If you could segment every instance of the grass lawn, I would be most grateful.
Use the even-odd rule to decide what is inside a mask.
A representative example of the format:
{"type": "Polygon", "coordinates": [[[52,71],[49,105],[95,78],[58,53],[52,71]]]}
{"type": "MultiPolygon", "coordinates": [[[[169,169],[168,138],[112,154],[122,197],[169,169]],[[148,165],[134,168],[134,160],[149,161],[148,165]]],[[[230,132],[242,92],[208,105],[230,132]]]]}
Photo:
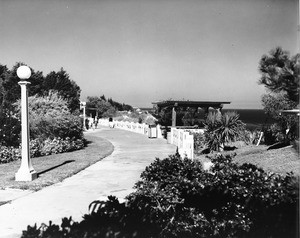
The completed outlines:
{"type": "Polygon", "coordinates": [[[39,190],[46,186],[52,185],[65,179],[66,178],[71,176],[109,155],[113,152],[113,145],[108,141],[104,139],[90,135],[85,135],[85,137],[89,142],[88,146],[81,150],[71,152],[40,157],[32,158],[32,163],[34,168],[38,174],[38,178],[30,182],[19,182],[15,181],[15,174],[20,167],[21,161],[16,161],[6,164],[0,164],[0,189],[11,188],[34,190],[39,190]]]}
{"type": "MultiPolygon", "coordinates": [[[[257,146],[253,145],[250,145],[237,149],[234,151],[237,155],[233,159],[233,161],[239,163],[251,163],[256,165],[262,168],[266,171],[274,172],[284,174],[292,171],[295,175],[300,176],[300,161],[299,154],[293,146],[289,146],[277,149],[267,150],[268,146],[262,145],[257,146]]],[[[205,155],[196,156],[196,159],[203,161],[208,161],[205,155]]]]}

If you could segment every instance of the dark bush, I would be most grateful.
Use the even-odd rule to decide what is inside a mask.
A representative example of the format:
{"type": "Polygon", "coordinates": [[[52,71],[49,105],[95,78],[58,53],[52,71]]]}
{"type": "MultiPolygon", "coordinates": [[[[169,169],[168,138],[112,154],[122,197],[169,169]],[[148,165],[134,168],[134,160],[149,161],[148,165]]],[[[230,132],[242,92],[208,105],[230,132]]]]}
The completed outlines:
{"type": "Polygon", "coordinates": [[[7,115],[0,116],[0,145],[11,146],[18,146],[20,142],[20,138],[21,124],[19,120],[15,117],[11,115],[12,114],[7,111],[4,113],[7,115]]]}
{"type": "Polygon", "coordinates": [[[43,224],[39,227],[36,225],[32,227],[28,226],[27,230],[23,232],[22,238],[34,238],[38,237],[57,238],[63,237],[76,238],[88,238],[92,237],[103,238],[112,238],[119,237],[126,238],[139,237],[146,238],[157,237],[158,232],[156,227],[151,228],[152,225],[143,220],[140,219],[140,209],[127,206],[123,203],[121,203],[114,197],[110,196],[106,202],[100,202],[100,208],[97,213],[92,213],[88,215],[84,215],[84,220],[80,223],[72,221],[71,217],[69,218],[63,218],[61,226],[50,223],[47,225],[43,224]]]}
{"type": "MultiPolygon", "coordinates": [[[[240,166],[231,162],[231,156],[224,157],[219,155],[212,159],[215,165],[212,171],[216,175],[213,179],[214,186],[216,190],[221,189],[223,194],[227,194],[228,198],[227,203],[235,206],[238,205],[244,207],[242,213],[242,217],[249,220],[249,231],[241,237],[297,237],[297,220],[298,208],[297,204],[299,196],[299,178],[294,177],[292,173],[285,176],[273,173],[268,173],[252,164],[244,164],[240,166]]],[[[221,200],[224,202],[224,198],[221,200]]]]}
{"type": "Polygon", "coordinates": [[[203,150],[207,149],[207,147],[205,141],[205,137],[203,133],[193,133],[194,143],[194,153],[198,154],[202,154],[203,152],[203,150]]]}
{"type": "Polygon", "coordinates": [[[231,156],[218,154],[211,158],[213,165],[210,171],[204,171],[200,162],[182,159],[178,156],[171,156],[163,160],[156,159],[141,175],[141,180],[135,185],[136,191],[129,195],[126,203],[119,203],[117,199],[110,197],[107,202],[98,201],[100,206],[97,212],[84,216],[84,220],[78,224],[65,218],[61,227],[51,225],[45,228],[29,227],[23,234],[23,238],[34,237],[146,237],[192,237],[237,238],[267,237],[271,238],[297,237],[297,208],[299,180],[291,174],[283,175],[266,172],[252,164],[238,165],[232,162],[231,156]]]}
{"type": "Polygon", "coordinates": [[[275,123],[265,128],[264,129],[264,143],[267,145],[271,145],[278,142],[284,141],[285,136],[282,131],[282,130],[279,125],[275,123]]]}

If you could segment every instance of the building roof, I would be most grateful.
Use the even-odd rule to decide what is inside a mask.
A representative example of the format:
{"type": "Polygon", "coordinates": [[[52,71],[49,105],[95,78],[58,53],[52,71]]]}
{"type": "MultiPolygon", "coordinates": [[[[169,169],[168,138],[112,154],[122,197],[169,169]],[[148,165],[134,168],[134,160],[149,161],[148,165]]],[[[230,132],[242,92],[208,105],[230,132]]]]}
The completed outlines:
{"type": "Polygon", "coordinates": [[[156,105],[159,107],[175,106],[194,107],[222,107],[224,103],[225,104],[229,104],[232,102],[224,101],[191,101],[165,100],[167,101],[152,102],[152,104],[156,105]]]}

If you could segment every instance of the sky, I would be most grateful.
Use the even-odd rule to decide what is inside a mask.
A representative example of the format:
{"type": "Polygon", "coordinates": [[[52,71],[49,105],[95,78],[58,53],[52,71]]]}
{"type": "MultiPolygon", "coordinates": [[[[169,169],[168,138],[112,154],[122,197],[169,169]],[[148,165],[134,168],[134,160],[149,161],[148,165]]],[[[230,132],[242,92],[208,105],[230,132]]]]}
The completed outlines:
{"type": "Polygon", "coordinates": [[[110,0],[64,0],[0,0],[0,63],[11,69],[16,62],[23,62],[36,71],[42,71],[45,76],[52,71],[59,71],[62,66],[81,89],[81,100],[85,101],[87,96],[105,96],[119,102],[139,107],[152,107],[151,102],[162,100],[228,101],[232,103],[223,107],[239,109],[261,108],[261,96],[266,93],[265,88],[257,83],[260,77],[258,66],[260,57],[279,45],[293,55],[297,54],[297,30],[299,7],[299,0],[110,0]]]}

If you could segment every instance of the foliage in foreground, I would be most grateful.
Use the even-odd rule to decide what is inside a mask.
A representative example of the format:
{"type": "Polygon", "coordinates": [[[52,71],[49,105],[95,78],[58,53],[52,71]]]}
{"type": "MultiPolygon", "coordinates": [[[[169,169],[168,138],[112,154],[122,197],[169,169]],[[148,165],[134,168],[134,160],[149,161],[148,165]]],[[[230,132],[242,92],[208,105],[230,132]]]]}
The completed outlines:
{"type": "Polygon", "coordinates": [[[99,205],[99,209],[89,215],[85,215],[82,223],[74,222],[70,219],[64,218],[61,226],[52,224],[32,227],[28,226],[27,230],[23,232],[23,238],[36,237],[138,237],[146,238],[151,237],[200,237],[231,238],[270,237],[274,238],[291,237],[297,237],[297,206],[299,181],[291,173],[284,176],[272,173],[268,173],[253,165],[249,164],[238,165],[233,163],[230,156],[217,155],[212,159],[213,165],[211,171],[204,171],[200,162],[183,159],[175,155],[162,160],[158,159],[153,163],[142,173],[140,181],[135,185],[136,191],[129,195],[126,203],[120,203],[115,197],[109,197],[108,201],[99,201],[93,202],[99,205]]]}

